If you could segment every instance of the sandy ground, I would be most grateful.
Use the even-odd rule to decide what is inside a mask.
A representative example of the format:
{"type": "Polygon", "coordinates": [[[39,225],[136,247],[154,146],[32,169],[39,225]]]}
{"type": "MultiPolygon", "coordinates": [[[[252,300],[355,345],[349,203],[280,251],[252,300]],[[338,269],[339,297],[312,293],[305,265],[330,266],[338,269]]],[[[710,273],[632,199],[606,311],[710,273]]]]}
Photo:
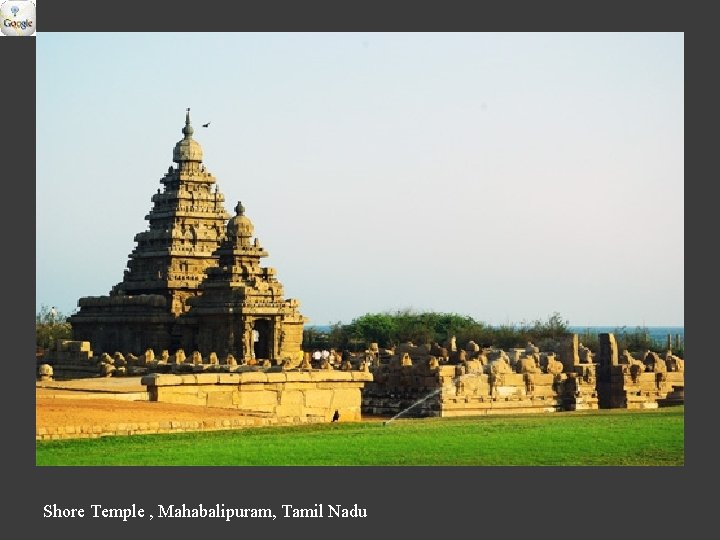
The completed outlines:
{"type": "Polygon", "coordinates": [[[36,428],[47,427],[90,425],[99,425],[119,423],[178,421],[195,421],[215,419],[231,419],[241,416],[236,409],[210,408],[199,406],[151,402],[147,400],[144,388],[139,382],[139,378],[108,378],[38,383],[36,387],[36,428]]]}
{"type": "Polygon", "coordinates": [[[49,399],[37,398],[36,403],[36,427],[50,427],[92,425],[102,425],[118,423],[127,423],[175,421],[197,421],[213,419],[232,419],[240,416],[237,410],[231,409],[208,408],[199,406],[181,405],[151,402],[127,401],[108,399],[49,399]]]}

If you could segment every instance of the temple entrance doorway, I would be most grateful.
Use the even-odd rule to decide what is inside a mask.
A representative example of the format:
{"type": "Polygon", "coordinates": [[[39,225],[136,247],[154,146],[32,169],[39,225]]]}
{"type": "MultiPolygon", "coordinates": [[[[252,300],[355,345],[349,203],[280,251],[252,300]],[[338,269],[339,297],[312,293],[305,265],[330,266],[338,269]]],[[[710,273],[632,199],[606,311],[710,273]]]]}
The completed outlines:
{"type": "Polygon", "coordinates": [[[255,358],[259,360],[271,359],[271,354],[272,350],[271,343],[272,338],[271,323],[268,319],[261,319],[254,322],[253,331],[253,342],[255,358]]]}

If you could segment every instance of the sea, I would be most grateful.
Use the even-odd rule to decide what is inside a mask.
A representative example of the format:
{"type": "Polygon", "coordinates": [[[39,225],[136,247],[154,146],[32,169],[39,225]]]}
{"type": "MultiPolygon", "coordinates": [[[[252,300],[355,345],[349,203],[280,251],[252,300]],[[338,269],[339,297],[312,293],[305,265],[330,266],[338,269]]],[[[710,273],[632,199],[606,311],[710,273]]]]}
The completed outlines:
{"type": "Polygon", "coordinates": [[[617,326],[613,327],[607,326],[589,326],[585,327],[575,326],[568,326],[569,330],[574,333],[580,334],[589,333],[595,334],[604,333],[613,333],[617,334],[626,333],[647,332],[654,341],[665,340],[670,334],[675,341],[675,336],[679,335],[682,342],[684,343],[684,327],[680,326],[617,326]]]}

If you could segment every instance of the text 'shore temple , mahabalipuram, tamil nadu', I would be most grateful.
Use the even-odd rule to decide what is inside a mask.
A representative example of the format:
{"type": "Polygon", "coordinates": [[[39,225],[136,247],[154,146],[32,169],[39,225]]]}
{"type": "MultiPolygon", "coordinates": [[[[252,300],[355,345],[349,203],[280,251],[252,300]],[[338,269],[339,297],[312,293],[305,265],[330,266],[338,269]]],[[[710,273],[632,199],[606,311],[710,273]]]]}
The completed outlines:
{"type": "Polygon", "coordinates": [[[224,197],[218,190],[215,177],[202,164],[203,150],[194,138],[188,109],[182,139],[175,146],[172,157],[177,166],[171,166],[161,180],[162,187],[152,198],[153,207],[147,216],[149,228],[135,236],[136,246],[130,256],[123,280],[112,288],[108,296],[80,298],[78,312],[70,318],[74,340],[91,342],[94,351],[132,351],[139,354],[147,349],[200,351],[204,356],[213,352],[222,358],[230,354],[246,361],[267,359],[277,363],[290,361],[294,365],[302,360],[301,344],[305,318],[299,313],[297,300],[283,298],[283,286],[277,281],[275,269],[260,266],[260,260],[269,254],[253,236],[254,228],[241,203],[236,204],[234,217],[230,218],[224,207],[224,197]]]}

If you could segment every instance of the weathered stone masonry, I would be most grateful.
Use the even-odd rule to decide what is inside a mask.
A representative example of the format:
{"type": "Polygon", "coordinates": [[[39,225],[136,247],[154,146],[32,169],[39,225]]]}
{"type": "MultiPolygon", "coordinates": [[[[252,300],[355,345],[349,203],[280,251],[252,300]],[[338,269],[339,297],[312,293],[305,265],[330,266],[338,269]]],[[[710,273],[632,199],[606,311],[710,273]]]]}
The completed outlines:
{"type": "Polygon", "coordinates": [[[181,375],[165,375],[155,374],[144,377],[141,382],[148,387],[152,401],[237,409],[244,415],[273,418],[278,424],[329,422],[336,410],[343,421],[356,421],[361,419],[360,405],[362,386],[373,378],[369,373],[360,371],[316,370],[306,371],[288,371],[273,370],[215,374],[209,373],[181,375]]]}
{"type": "Polygon", "coordinates": [[[483,350],[471,343],[467,349],[449,354],[444,359],[433,356],[429,348],[405,345],[383,362],[376,356],[372,371],[374,379],[363,390],[363,412],[367,414],[398,415],[410,417],[433,416],[464,416],[498,414],[546,412],[606,408],[651,408],[684,402],[684,361],[668,352],[664,359],[654,352],[645,353],[642,360],[636,360],[626,350],[619,356],[613,334],[601,334],[599,361],[594,363],[591,352],[579,344],[577,335],[572,335],[560,345],[560,353],[542,353],[530,343],[526,349],[512,349],[508,352],[494,349],[483,350]]]}

